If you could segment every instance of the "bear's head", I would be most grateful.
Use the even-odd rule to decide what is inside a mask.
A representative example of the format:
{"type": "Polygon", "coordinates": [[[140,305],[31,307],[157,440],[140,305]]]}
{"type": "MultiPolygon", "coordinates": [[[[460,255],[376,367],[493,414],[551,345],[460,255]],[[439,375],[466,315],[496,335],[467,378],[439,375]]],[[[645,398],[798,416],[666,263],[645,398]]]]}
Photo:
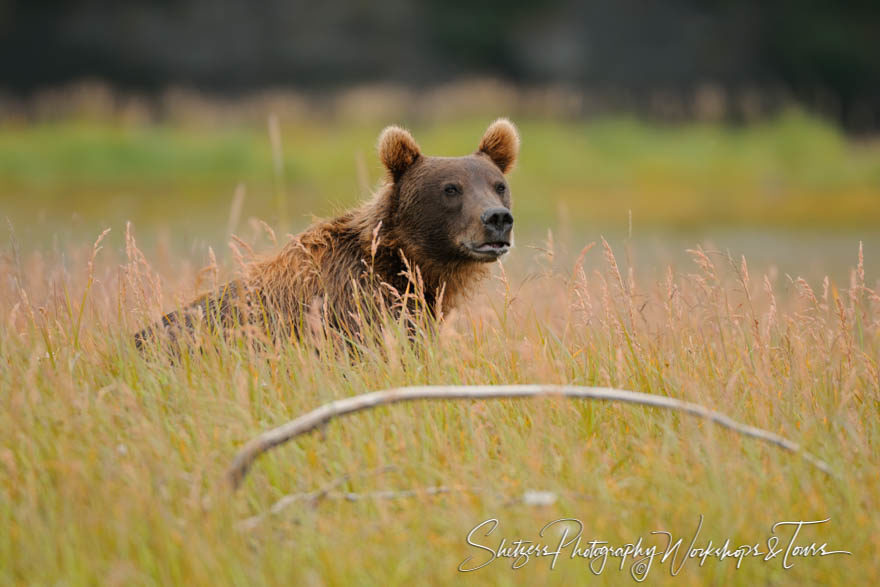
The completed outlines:
{"type": "Polygon", "coordinates": [[[400,127],[390,126],[381,133],[378,144],[380,158],[387,170],[391,184],[386,196],[390,199],[388,212],[398,240],[405,250],[418,261],[440,263],[485,262],[495,261],[509,250],[512,240],[511,192],[505,176],[514,166],[519,146],[519,137],[513,124],[505,119],[499,119],[490,125],[473,154],[461,157],[436,157],[423,155],[411,134],[400,127]]]}

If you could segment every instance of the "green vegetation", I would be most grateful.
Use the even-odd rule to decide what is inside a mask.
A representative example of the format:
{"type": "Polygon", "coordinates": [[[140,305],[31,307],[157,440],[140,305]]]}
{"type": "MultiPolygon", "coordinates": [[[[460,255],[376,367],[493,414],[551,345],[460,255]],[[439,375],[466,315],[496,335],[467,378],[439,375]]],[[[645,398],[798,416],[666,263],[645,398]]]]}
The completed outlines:
{"type": "MultiPolygon", "coordinates": [[[[702,124],[666,128],[624,119],[572,123],[518,120],[524,140],[521,159],[514,179],[521,229],[543,232],[543,227],[562,220],[607,231],[626,227],[631,209],[640,228],[774,227],[834,229],[877,226],[880,221],[880,146],[872,143],[850,143],[834,127],[792,111],[774,121],[741,128],[702,124]]],[[[0,205],[18,227],[42,218],[51,233],[53,223],[67,225],[73,215],[95,222],[82,227],[85,236],[132,219],[142,230],[196,228],[203,237],[222,238],[235,186],[242,182],[247,190],[243,214],[279,223],[276,188],[279,184],[287,199],[288,229],[302,228],[311,214],[327,216],[361,198],[382,178],[373,147],[380,125],[301,123],[282,126],[283,176],[277,185],[268,135],[264,128],[197,128],[68,122],[41,126],[0,128],[0,205]]],[[[452,155],[468,153],[486,120],[415,126],[425,152],[452,155]]]]}
{"type": "MultiPolygon", "coordinates": [[[[261,349],[202,337],[203,352],[184,355],[180,361],[148,360],[135,350],[130,334],[194,283],[199,272],[184,258],[162,269],[164,295],[130,239],[127,257],[101,250],[90,272],[90,250],[66,246],[63,260],[35,252],[7,258],[0,298],[0,357],[0,526],[0,583],[56,584],[376,584],[447,583],[462,579],[456,569],[469,556],[485,562],[486,551],[467,546],[465,537],[478,523],[497,516],[501,527],[479,543],[497,547],[502,537],[534,539],[545,523],[568,516],[583,520],[585,539],[664,546],[653,530],[668,530],[688,545],[702,514],[705,518],[698,543],[766,544],[775,521],[832,519],[830,523],[804,530],[796,544],[822,543],[854,554],[796,559],[793,569],[783,569],[781,559],[748,558],[738,570],[732,560],[689,561],[672,584],[739,583],[871,584],[877,580],[879,479],[878,357],[880,353],[880,299],[856,267],[850,290],[798,281],[697,252],[686,272],[655,281],[639,270],[625,278],[610,250],[587,252],[582,264],[543,253],[525,261],[529,272],[509,270],[484,288],[468,308],[449,317],[437,335],[414,347],[394,323],[362,345],[358,360],[326,341],[319,349],[293,340],[261,349]],[[224,474],[237,450],[252,436],[334,399],[407,384],[481,384],[527,382],[566,383],[626,388],[694,401],[793,439],[832,465],[840,480],[828,478],[800,458],[681,415],[632,406],[552,400],[407,404],[358,414],[260,458],[240,492],[229,493],[224,474]],[[331,493],[419,490],[439,485],[451,491],[390,499],[341,500],[331,493]],[[285,495],[324,489],[332,495],[295,501],[273,514],[268,510],[285,495]],[[522,501],[528,491],[551,492],[557,499],[543,507],[522,501]],[[252,529],[241,524],[252,516],[264,516],[252,529]]],[[[551,572],[546,557],[514,572],[505,558],[467,577],[480,584],[592,581],[585,561],[565,555],[551,572]]],[[[600,579],[609,585],[628,581],[629,566],[611,558],[600,579]]],[[[670,563],[655,561],[651,579],[670,579],[670,563]]],[[[776,532],[785,545],[792,532],[776,532]]]]}
{"type": "MultiPolygon", "coordinates": [[[[597,578],[582,559],[534,559],[515,572],[507,558],[463,578],[456,569],[469,555],[482,562],[486,552],[467,545],[465,536],[479,523],[496,516],[501,525],[480,543],[497,546],[502,538],[536,540],[545,523],[568,516],[584,521],[584,539],[664,545],[652,531],[668,530],[687,545],[705,515],[697,544],[766,544],[775,521],[831,519],[827,524],[802,530],[798,545],[821,544],[853,554],[798,559],[786,570],[778,559],[688,561],[674,579],[668,563],[655,562],[648,578],[677,584],[875,584],[878,580],[880,467],[880,305],[873,227],[880,218],[880,147],[850,142],[815,120],[791,114],[763,125],[740,129],[696,125],[675,129],[622,120],[570,124],[520,121],[524,151],[512,181],[516,202],[518,245],[469,303],[414,346],[396,323],[364,341],[355,361],[341,344],[286,341],[261,347],[201,335],[202,351],[174,361],[151,360],[135,351],[131,334],[167,310],[237,271],[237,260],[224,245],[234,187],[244,181],[248,193],[237,225],[242,255],[271,249],[265,230],[246,219],[258,215],[278,230],[271,147],[260,129],[133,127],[75,123],[0,129],[0,214],[12,220],[0,256],[0,584],[440,584],[467,579],[479,584],[626,583],[631,565],[612,558],[597,578]],[[334,399],[406,384],[561,383],[620,387],[692,401],[792,439],[831,465],[840,478],[831,480],[798,457],[682,415],[633,406],[556,400],[406,404],[357,414],[261,457],[239,492],[230,493],[223,474],[236,453],[251,437],[334,399]],[[661,246],[639,239],[640,229],[698,226],[713,237],[744,228],[764,230],[750,241],[758,262],[693,248],[689,233],[664,234],[661,246]],[[635,237],[580,251],[601,230],[626,229],[628,209],[636,221],[635,237]],[[776,242],[781,228],[848,228],[835,235],[776,242]],[[330,493],[269,512],[285,496],[324,489],[330,493]],[[384,500],[368,493],[412,489],[417,495],[384,500]],[[540,506],[522,499],[531,490],[555,496],[540,506]],[[108,226],[114,228],[97,249],[83,245],[108,226]],[[144,254],[123,225],[133,220],[144,254]],[[332,492],[354,492],[364,499],[347,501],[332,492]],[[420,490],[439,486],[450,491],[434,495],[420,490]],[[253,516],[264,516],[250,529],[241,524],[253,516]]],[[[284,180],[291,228],[350,204],[381,176],[371,149],[378,127],[315,124],[284,127],[284,180]]],[[[487,121],[416,127],[418,139],[428,153],[459,154],[470,151],[487,121]]],[[[791,530],[776,531],[785,545],[791,530]]]]}

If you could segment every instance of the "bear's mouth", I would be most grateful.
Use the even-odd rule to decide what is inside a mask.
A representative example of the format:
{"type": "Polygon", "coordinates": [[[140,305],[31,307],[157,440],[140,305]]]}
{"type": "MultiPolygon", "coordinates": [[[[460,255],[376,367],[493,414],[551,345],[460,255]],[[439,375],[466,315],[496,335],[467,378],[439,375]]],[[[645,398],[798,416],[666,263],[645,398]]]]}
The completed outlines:
{"type": "Polygon", "coordinates": [[[479,245],[472,245],[469,247],[471,253],[480,258],[487,259],[495,259],[502,256],[510,250],[510,243],[506,241],[490,241],[479,245]]]}

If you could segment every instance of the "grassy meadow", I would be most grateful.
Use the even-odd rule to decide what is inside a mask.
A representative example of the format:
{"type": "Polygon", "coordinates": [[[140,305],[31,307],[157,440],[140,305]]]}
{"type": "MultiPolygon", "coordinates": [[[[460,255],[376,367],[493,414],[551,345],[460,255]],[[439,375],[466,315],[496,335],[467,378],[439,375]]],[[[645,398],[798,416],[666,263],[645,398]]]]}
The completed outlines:
{"type": "MultiPolygon", "coordinates": [[[[0,324],[0,584],[332,584],[516,584],[629,583],[634,559],[583,560],[564,550],[558,560],[500,558],[471,573],[457,568],[487,562],[488,552],[465,541],[477,524],[497,517],[494,533],[474,533],[475,541],[494,550],[504,538],[559,543],[556,527],[539,537],[543,525],[564,517],[583,521],[583,539],[664,547],[663,530],[684,541],[676,562],[654,559],[647,581],[675,584],[872,584],[880,577],[880,447],[880,144],[847,138],[820,121],[794,111],[742,129],[710,124],[666,126],[619,118],[590,121],[518,120],[524,147],[512,179],[517,245],[471,299],[416,346],[398,323],[384,323],[379,336],[360,342],[357,360],[330,341],[252,346],[203,337],[205,351],[170,362],[142,356],[130,335],[168,309],[235,275],[249,255],[270,252],[312,217],[331,215],[366,196],[382,176],[372,145],[383,124],[283,121],[278,126],[147,124],[81,120],[0,124],[0,324]],[[794,455],[679,413],[628,405],[555,399],[403,404],[354,415],[260,457],[240,491],[231,492],[223,475],[239,448],[257,434],[335,399],[403,385],[549,383],[616,387],[692,401],[793,440],[833,467],[831,478],[794,455]],[[756,544],[764,551],[774,535],[785,552],[794,530],[780,521],[831,520],[802,528],[794,543],[852,552],[816,557],[754,557],[681,561],[703,517],[695,547],[756,544]]],[[[425,153],[455,155],[472,151],[489,119],[411,124],[425,153]]]]}

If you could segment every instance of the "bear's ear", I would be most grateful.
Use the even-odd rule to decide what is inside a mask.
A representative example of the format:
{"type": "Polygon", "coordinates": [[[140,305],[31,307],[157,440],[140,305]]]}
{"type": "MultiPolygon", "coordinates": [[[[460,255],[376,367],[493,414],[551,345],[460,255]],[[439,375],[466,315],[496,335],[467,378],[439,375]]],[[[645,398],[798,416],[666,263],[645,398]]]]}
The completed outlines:
{"type": "Polygon", "coordinates": [[[515,126],[507,118],[499,118],[489,126],[479,144],[478,153],[482,153],[488,156],[500,169],[505,174],[513,169],[519,151],[519,137],[515,126]]]}
{"type": "Polygon", "coordinates": [[[401,127],[391,125],[385,128],[380,135],[378,141],[378,148],[380,159],[389,172],[394,181],[398,181],[403,174],[420,156],[420,149],[410,133],[401,127]]]}

